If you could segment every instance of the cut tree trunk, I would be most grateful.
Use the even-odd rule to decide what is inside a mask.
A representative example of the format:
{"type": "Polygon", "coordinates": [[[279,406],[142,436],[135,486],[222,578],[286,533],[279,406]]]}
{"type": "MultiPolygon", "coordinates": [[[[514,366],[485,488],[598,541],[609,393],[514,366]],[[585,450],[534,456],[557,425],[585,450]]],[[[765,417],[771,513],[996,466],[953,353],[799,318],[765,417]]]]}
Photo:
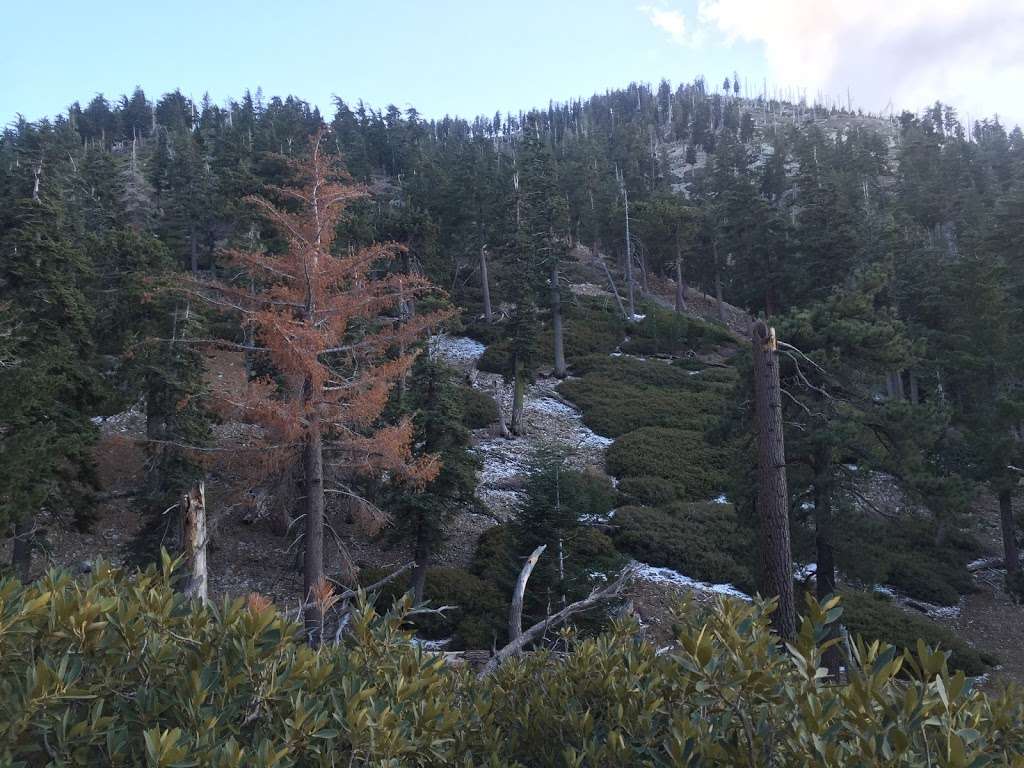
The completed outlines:
{"type": "Polygon", "coordinates": [[[772,618],[776,632],[784,639],[793,638],[796,628],[791,549],[788,510],[788,496],[779,371],[774,332],[759,320],[752,328],[755,400],[758,453],[758,489],[756,503],[760,526],[761,562],[761,588],[764,596],[777,598],[778,604],[772,618]]]}
{"type": "Polygon", "coordinates": [[[567,371],[564,348],[564,337],[563,320],[561,306],[558,261],[552,263],[550,295],[552,319],[554,366],[554,375],[558,378],[565,378],[567,371]]]}
{"type": "Polygon", "coordinates": [[[208,598],[207,544],[208,540],[207,515],[204,483],[199,481],[181,499],[180,522],[181,526],[180,533],[181,549],[188,578],[182,589],[184,594],[205,604],[208,598]]]}
{"type": "Polygon", "coordinates": [[[486,254],[486,246],[482,246],[480,252],[480,264],[481,286],[483,301],[484,318],[489,324],[493,319],[491,300],[489,287],[488,268],[486,254]]]}
{"type": "Polygon", "coordinates": [[[1020,571],[1019,554],[1016,538],[1016,525],[1014,517],[1012,491],[1003,488],[998,495],[1004,552],[1004,561],[1008,578],[1014,576],[1020,571]]]}
{"type": "Polygon", "coordinates": [[[26,584],[30,581],[34,528],[34,521],[31,515],[17,519],[14,525],[14,537],[11,563],[15,573],[22,584],[26,584]]]}
{"type": "Polygon", "coordinates": [[[316,596],[324,581],[323,550],[324,526],[324,496],[322,440],[319,423],[314,417],[311,422],[303,451],[305,535],[304,546],[304,620],[307,637],[311,645],[319,645],[322,628],[322,612],[316,596]]]}

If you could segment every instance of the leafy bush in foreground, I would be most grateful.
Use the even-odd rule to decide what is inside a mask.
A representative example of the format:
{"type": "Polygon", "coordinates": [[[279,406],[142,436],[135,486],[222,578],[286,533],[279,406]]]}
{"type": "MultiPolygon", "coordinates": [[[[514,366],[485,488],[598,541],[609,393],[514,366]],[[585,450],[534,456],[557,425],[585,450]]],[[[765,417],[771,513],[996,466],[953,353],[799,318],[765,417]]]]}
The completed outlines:
{"type": "Polygon", "coordinates": [[[499,418],[499,412],[497,404],[493,397],[486,392],[469,386],[461,386],[458,390],[462,408],[462,421],[468,429],[478,429],[487,427],[497,422],[499,418]]]}
{"type": "Polygon", "coordinates": [[[951,652],[949,663],[952,668],[961,670],[970,675],[980,675],[998,663],[997,659],[972,647],[947,628],[922,616],[908,613],[880,597],[870,593],[854,590],[843,590],[842,595],[844,610],[843,622],[851,633],[872,640],[881,640],[901,648],[913,648],[919,638],[931,645],[942,647],[951,652]]]}
{"type": "Polygon", "coordinates": [[[809,603],[798,637],[784,650],[770,632],[764,605],[725,601],[709,612],[680,605],[674,647],[663,655],[635,636],[636,625],[619,622],[607,634],[581,641],[564,632],[565,654],[557,658],[543,651],[509,661],[490,677],[477,679],[412,646],[401,629],[401,611],[381,616],[365,605],[352,616],[344,644],[312,650],[302,642],[300,628],[258,597],[228,601],[217,609],[188,604],[171,589],[169,567],[129,576],[101,564],[85,582],[55,573],[26,588],[10,580],[0,584],[0,763],[7,765],[286,767],[313,766],[788,766],[1024,766],[1024,699],[1016,688],[990,699],[962,675],[949,673],[945,655],[918,643],[904,654],[889,646],[856,642],[847,684],[831,684],[823,678],[820,661],[828,621],[838,618],[841,607],[809,603]]]}

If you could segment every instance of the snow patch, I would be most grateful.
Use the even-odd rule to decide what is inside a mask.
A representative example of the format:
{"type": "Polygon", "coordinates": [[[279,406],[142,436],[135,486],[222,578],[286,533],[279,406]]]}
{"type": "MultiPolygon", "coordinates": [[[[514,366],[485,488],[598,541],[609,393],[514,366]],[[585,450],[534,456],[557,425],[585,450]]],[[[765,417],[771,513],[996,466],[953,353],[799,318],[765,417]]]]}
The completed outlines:
{"type": "Polygon", "coordinates": [[[657,567],[634,561],[635,575],[637,579],[654,583],[665,584],[691,591],[716,594],[748,601],[753,600],[750,596],[727,583],[719,584],[713,584],[696,580],[669,568],[657,567]]]}
{"type": "Polygon", "coordinates": [[[429,344],[432,352],[445,359],[455,361],[476,361],[481,357],[486,349],[485,345],[474,339],[462,336],[453,336],[446,334],[438,334],[430,337],[429,344]]]}

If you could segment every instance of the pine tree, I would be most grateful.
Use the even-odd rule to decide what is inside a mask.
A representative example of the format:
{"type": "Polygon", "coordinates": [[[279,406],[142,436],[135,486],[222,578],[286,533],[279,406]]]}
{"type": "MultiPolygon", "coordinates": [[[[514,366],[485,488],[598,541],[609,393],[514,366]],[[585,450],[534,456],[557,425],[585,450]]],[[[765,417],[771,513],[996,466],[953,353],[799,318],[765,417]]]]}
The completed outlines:
{"type": "Polygon", "coordinates": [[[415,352],[400,352],[447,316],[446,312],[415,315],[402,321],[394,314],[401,303],[432,290],[426,279],[384,269],[402,250],[394,244],[373,245],[336,254],[332,251],[337,225],[349,204],[366,194],[343,174],[326,150],[328,137],[323,131],[311,141],[308,161],[288,161],[298,180],[295,186],[270,188],[278,203],[257,195],[248,199],[288,242],[287,251],[279,256],[262,251],[232,250],[227,257],[256,276],[256,289],[253,293],[226,283],[197,283],[195,291],[212,296],[210,301],[237,309],[279,375],[279,380],[264,378],[251,382],[246,398],[229,404],[238,419],[254,422],[264,428],[258,455],[279,466],[299,460],[304,478],[302,510],[304,521],[304,617],[310,642],[318,643],[324,617],[317,597],[324,588],[323,551],[325,496],[324,454],[329,451],[342,488],[351,493],[351,481],[358,475],[382,473],[418,486],[436,478],[439,468],[436,455],[412,456],[413,420],[407,417],[394,426],[379,422],[393,385],[408,372],[416,357],[415,352]]]}

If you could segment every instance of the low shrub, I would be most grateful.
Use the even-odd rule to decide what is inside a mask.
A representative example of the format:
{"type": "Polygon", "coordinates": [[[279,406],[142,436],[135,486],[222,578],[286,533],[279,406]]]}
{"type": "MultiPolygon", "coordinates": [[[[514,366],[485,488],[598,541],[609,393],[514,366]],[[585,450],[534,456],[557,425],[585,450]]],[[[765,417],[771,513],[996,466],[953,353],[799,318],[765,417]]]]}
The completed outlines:
{"type": "Polygon", "coordinates": [[[672,483],[680,500],[703,501],[712,497],[725,486],[724,469],[725,459],[722,451],[708,445],[703,434],[699,432],[666,428],[646,427],[628,433],[620,437],[608,448],[606,456],[608,471],[621,479],[632,477],[659,477],[672,483]]]}
{"type": "MultiPolygon", "coordinates": [[[[494,585],[466,570],[452,567],[429,567],[427,571],[424,598],[433,608],[443,605],[457,606],[443,616],[428,614],[415,617],[413,621],[417,634],[427,639],[451,638],[450,649],[485,648],[504,644],[507,632],[508,597],[502,595],[494,585]]],[[[397,579],[383,586],[377,602],[384,609],[388,609],[405,595],[409,588],[408,579],[397,579]]],[[[373,584],[386,574],[376,569],[364,569],[360,575],[362,584],[373,584]]]]}
{"type": "Polygon", "coordinates": [[[626,504],[645,506],[660,506],[676,500],[676,493],[674,485],[664,478],[644,476],[646,477],[626,477],[618,484],[618,491],[626,504]]]}
{"type": "Polygon", "coordinates": [[[735,342],[732,337],[725,329],[687,315],[680,314],[657,307],[648,305],[644,307],[645,317],[631,329],[630,339],[622,347],[623,351],[637,355],[668,354],[679,354],[686,351],[703,351],[711,349],[722,344],[735,342]]]}
{"type": "Polygon", "coordinates": [[[751,561],[755,548],[753,534],[739,524],[733,505],[708,503],[700,504],[675,503],[658,508],[626,507],[616,511],[613,540],[617,548],[650,565],[670,568],[694,579],[717,583],[730,583],[742,590],[754,592],[754,565],[751,561]]]}
{"type": "Polygon", "coordinates": [[[481,390],[468,386],[460,386],[459,391],[459,397],[462,409],[462,421],[468,429],[476,429],[488,427],[498,421],[499,417],[498,405],[492,396],[481,390]]]}
{"type": "Polygon", "coordinates": [[[1014,766],[1024,764],[1024,699],[1015,688],[990,697],[948,669],[945,656],[921,644],[901,654],[892,646],[859,644],[862,666],[849,669],[850,682],[836,685],[817,674],[822,662],[818,643],[836,606],[811,604],[791,645],[783,647],[772,633],[764,604],[726,601],[707,611],[681,604],[672,649],[665,654],[638,638],[635,624],[621,621],[599,637],[581,640],[570,631],[561,634],[559,657],[542,651],[510,659],[481,679],[416,648],[402,630],[404,605],[384,617],[363,604],[351,615],[342,644],[310,649],[299,628],[260,596],[226,601],[216,609],[189,602],[172,589],[169,568],[128,574],[101,564],[81,582],[57,573],[25,588],[11,579],[0,583],[0,756],[3,765],[123,765],[279,768],[349,765],[402,766],[497,766],[768,765],[1014,766]]]}
{"type": "Polygon", "coordinates": [[[838,569],[848,577],[869,585],[880,584],[891,586],[913,598],[941,605],[956,605],[961,595],[972,592],[975,584],[965,565],[983,552],[981,546],[972,536],[961,534],[949,537],[943,545],[936,544],[936,524],[934,520],[920,516],[905,515],[895,520],[883,520],[863,514],[845,515],[842,526],[837,526],[836,556],[838,569]]]}
{"type": "Polygon", "coordinates": [[[843,615],[842,621],[851,634],[859,635],[869,641],[878,640],[903,649],[913,650],[919,638],[932,647],[950,652],[949,663],[951,668],[961,670],[968,675],[980,675],[998,663],[996,658],[971,646],[947,628],[921,615],[911,614],[878,595],[858,590],[842,590],[843,615]]]}

